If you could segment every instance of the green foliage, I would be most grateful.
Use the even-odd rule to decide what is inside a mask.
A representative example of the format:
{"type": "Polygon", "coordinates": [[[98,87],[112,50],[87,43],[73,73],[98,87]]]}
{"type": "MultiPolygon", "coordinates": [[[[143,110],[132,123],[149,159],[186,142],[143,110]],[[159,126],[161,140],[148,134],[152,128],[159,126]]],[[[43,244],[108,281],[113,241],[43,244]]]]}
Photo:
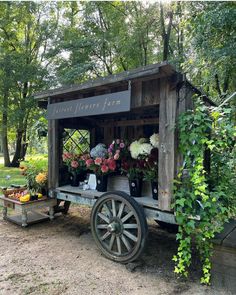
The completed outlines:
{"type": "Polygon", "coordinates": [[[236,163],[234,140],[235,140],[236,131],[231,121],[230,110],[209,110],[202,102],[197,101],[195,109],[188,111],[179,117],[179,127],[180,149],[184,157],[184,168],[180,172],[177,180],[175,184],[175,195],[174,207],[176,214],[176,219],[179,225],[179,232],[176,237],[179,242],[178,252],[173,259],[176,263],[175,272],[181,275],[187,276],[189,267],[191,263],[192,244],[194,241],[202,262],[202,273],[201,283],[210,284],[210,276],[211,264],[210,260],[212,253],[212,240],[217,232],[221,231],[223,225],[228,219],[236,214],[236,189],[235,185],[236,175],[235,171],[236,163]],[[210,173],[207,173],[204,166],[204,155],[207,150],[211,151],[211,168],[210,173]]]}
{"type": "Polygon", "coordinates": [[[185,29],[185,38],[186,54],[187,58],[184,62],[184,69],[190,74],[189,76],[196,86],[201,86],[208,95],[219,101],[228,93],[235,90],[235,75],[236,57],[235,53],[236,49],[236,27],[235,23],[236,13],[236,8],[235,3],[228,1],[222,1],[216,4],[214,2],[204,1],[206,2],[201,1],[192,3],[193,2],[186,3],[185,8],[188,13],[182,19],[182,24],[185,29]]]}
{"type": "Polygon", "coordinates": [[[47,156],[41,156],[39,157],[33,157],[26,160],[28,161],[22,161],[20,165],[22,171],[26,179],[28,188],[31,189],[38,190],[42,187],[37,182],[35,178],[40,173],[47,173],[48,167],[48,161],[47,156]]]}

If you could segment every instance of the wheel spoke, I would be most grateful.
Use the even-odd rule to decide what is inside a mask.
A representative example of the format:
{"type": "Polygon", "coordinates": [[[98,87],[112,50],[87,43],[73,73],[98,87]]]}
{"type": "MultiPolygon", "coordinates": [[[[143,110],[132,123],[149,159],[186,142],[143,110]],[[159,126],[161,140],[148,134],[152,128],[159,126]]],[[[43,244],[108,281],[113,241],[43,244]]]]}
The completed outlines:
{"type": "Polygon", "coordinates": [[[97,228],[100,229],[107,229],[107,226],[109,225],[105,224],[101,224],[97,225],[97,228]]]}
{"type": "Polygon", "coordinates": [[[116,200],[112,199],[112,209],[113,217],[116,217],[116,208],[115,201],[116,200]]]}
{"type": "Polygon", "coordinates": [[[130,239],[134,241],[135,242],[139,241],[138,240],[138,238],[129,232],[125,230],[123,232],[124,236],[125,235],[130,239]]]}
{"type": "Polygon", "coordinates": [[[109,237],[109,236],[111,233],[107,231],[101,238],[102,241],[109,237]]]}
{"type": "Polygon", "coordinates": [[[121,235],[121,239],[123,242],[128,251],[132,250],[131,249],[131,246],[129,242],[123,234],[121,235]]]}
{"type": "Polygon", "coordinates": [[[123,224],[123,227],[126,229],[137,229],[138,227],[138,225],[136,224],[123,224]]]}
{"type": "Polygon", "coordinates": [[[98,216],[102,219],[107,223],[109,223],[110,222],[108,217],[102,213],[100,212],[99,211],[98,216]]]}
{"type": "Polygon", "coordinates": [[[131,211],[126,215],[120,220],[124,223],[127,219],[128,220],[132,215],[133,217],[133,212],[131,211]]]}
{"type": "Polygon", "coordinates": [[[115,234],[112,234],[109,245],[109,249],[112,250],[112,249],[116,235],[115,237],[115,234]]]}
{"type": "Polygon", "coordinates": [[[111,209],[109,208],[107,204],[104,204],[103,206],[106,210],[108,213],[109,217],[113,216],[112,215],[111,209]]]}
{"type": "Polygon", "coordinates": [[[117,246],[118,254],[122,255],[121,254],[121,243],[120,238],[118,235],[116,238],[117,246]]]}
{"type": "Polygon", "coordinates": [[[122,202],[119,208],[119,211],[117,215],[118,218],[121,218],[125,205],[123,202],[122,202]]]}

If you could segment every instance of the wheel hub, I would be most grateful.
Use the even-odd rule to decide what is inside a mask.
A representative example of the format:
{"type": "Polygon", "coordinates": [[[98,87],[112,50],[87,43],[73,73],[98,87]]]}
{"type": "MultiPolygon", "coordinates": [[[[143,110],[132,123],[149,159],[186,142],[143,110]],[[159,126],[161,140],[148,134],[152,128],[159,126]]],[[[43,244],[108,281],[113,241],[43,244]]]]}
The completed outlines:
{"type": "Polygon", "coordinates": [[[112,221],[109,225],[108,223],[107,230],[111,233],[115,233],[117,234],[121,232],[121,227],[120,223],[116,221],[112,221]]]}

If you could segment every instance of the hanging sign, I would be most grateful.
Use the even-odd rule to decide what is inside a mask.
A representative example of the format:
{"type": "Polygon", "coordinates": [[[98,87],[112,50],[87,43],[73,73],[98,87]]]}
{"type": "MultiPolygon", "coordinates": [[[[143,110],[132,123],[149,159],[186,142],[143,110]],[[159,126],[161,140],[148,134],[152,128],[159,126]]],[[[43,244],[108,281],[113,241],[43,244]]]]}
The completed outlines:
{"type": "Polygon", "coordinates": [[[49,104],[47,108],[47,119],[59,119],[76,117],[80,117],[98,115],[114,113],[125,112],[130,111],[131,95],[131,90],[127,90],[121,92],[111,93],[103,95],[100,95],[92,97],[88,97],[83,99],[71,100],[64,102],[49,104]]]}

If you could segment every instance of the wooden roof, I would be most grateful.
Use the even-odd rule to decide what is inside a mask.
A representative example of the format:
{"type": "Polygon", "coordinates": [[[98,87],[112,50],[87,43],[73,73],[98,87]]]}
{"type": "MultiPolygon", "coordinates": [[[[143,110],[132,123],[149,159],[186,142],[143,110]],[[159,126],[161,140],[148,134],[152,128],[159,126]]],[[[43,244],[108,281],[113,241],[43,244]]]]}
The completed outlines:
{"type": "MultiPolygon", "coordinates": [[[[149,79],[154,78],[168,77],[174,74],[182,75],[181,73],[177,72],[174,66],[170,64],[166,61],[163,62],[149,65],[126,71],[120,73],[107,76],[88,81],[80,84],[75,84],[59,87],[60,88],[51,89],[40,92],[34,94],[34,98],[38,100],[43,105],[40,107],[46,107],[45,102],[50,96],[55,99],[60,98],[65,98],[71,99],[71,94],[76,93],[85,93],[90,92],[96,90],[103,90],[108,88],[120,86],[129,81],[134,81],[140,79],[149,79]]],[[[197,94],[202,96],[204,101],[209,104],[214,106],[217,105],[198,89],[185,79],[183,78],[182,83],[189,87],[197,94]]]]}
{"type": "Polygon", "coordinates": [[[94,80],[90,80],[84,83],[80,84],[69,85],[53,89],[51,89],[38,93],[34,95],[35,99],[44,99],[50,97],[58,97],[56,96],[65,97],[74,92],[82,92],[80,93],[86,92],[89,90],[91,91],[96,88],[101,88],[106,85],[113,86],[117,86],[123,82],[126,82],[142,78],[146,78],[152,76],[161,77],[170,76],[175,73],[177,73],[174,67],[165,61],[166,62],[159,63],[137,68],[132,70],[125,71],[121,73],[110,75],[106,77],[102,77],[94,80]]]}

